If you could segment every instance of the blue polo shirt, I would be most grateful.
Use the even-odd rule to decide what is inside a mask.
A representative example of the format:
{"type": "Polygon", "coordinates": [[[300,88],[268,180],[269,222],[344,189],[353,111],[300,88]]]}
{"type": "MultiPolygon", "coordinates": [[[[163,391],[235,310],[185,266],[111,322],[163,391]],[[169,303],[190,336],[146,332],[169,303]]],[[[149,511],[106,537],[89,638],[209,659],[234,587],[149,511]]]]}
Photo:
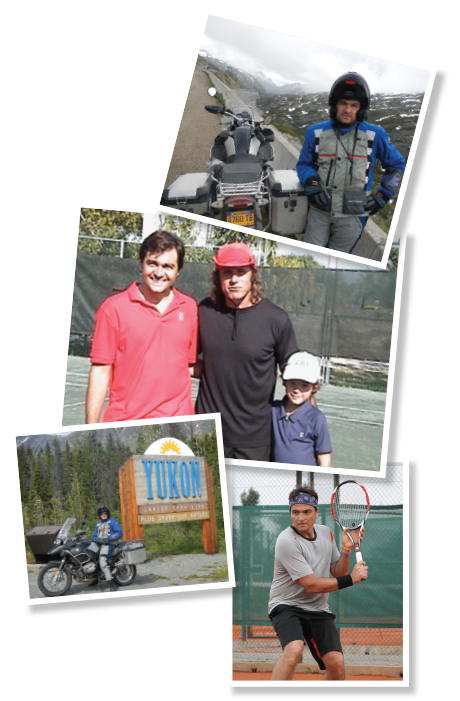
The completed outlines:
{"type": "Polygon", "coordinates": [[[318,453],[332,453],[332,445],[330,439],[325,415],[308,401],[303,404],[291,415],[287,417],[283,400],[275,401],[272,406],[272,461],[291,464],[297,464],[313,466],[317,465],[316,457],[318,453]]]}

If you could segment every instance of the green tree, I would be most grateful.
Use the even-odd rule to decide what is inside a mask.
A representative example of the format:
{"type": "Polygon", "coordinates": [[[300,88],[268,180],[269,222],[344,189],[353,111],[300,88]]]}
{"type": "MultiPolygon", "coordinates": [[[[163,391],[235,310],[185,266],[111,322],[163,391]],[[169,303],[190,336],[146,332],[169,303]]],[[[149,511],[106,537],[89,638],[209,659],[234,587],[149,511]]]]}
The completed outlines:
{"type": "MultiPolygon", "coordinates": [[[[92,254],[119,255],[120,249],[119,244],[114,245],[112,249],[104,242],[96,239],[105,238],[129,241],[136,237],[140,238],[142,234],[142,215],[134,212],[123,212],[111,210],[89,209],[82,208],[80,214],[79,236],[92,237],[95,241],[79,238],[78,251],[92,254]]],[[[126,245],[124,258],[136,258],[138,254],[138,245],[126,245]]]]}
{"type": "Polygon", "coordinates": [[[251,486],[247,493],[245,490],[241,495],[241,501],[242,505],[247,506],[254,506],[259,504],[260,494],[251,486]]]}

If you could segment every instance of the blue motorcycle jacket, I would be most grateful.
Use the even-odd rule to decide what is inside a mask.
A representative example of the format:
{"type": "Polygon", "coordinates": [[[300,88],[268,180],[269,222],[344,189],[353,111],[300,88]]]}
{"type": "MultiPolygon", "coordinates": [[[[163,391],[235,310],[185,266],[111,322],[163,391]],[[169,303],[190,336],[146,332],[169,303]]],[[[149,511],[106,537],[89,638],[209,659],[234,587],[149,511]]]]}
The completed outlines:
{"type": "MultiPolygon", "coordinates": [[[[114,542],[122,538],[123,536],[122,528],[116,519],[112,518],[100,521],[96,524],[92,541],[97,541],[99,538],[108,540],[114,542]]],[[[110,546],[108,556],[111,553],[112,549],[110,546]]]]}
{"type": "MultiPolygon", "coordinates": [[[[385,170],[379,190],[390,199],[398,192],[405,167],[405,160],[392,143],[389,136],[382,127],[366,122],[361,122],[349,127],[339,129],[331,120],[312,125],[308,128],[296,168],[299,179],[304,185],[309,177],[319,178],[321,185],[328,194],[328,203],[324,210],[331,213],[332,217],[340,217],[365,214],[366,198],[372,189],[373,169],[375,163],[378,158],[385,170]]],[[[320,209],[317,203],[310,205],[320,209]]]]}

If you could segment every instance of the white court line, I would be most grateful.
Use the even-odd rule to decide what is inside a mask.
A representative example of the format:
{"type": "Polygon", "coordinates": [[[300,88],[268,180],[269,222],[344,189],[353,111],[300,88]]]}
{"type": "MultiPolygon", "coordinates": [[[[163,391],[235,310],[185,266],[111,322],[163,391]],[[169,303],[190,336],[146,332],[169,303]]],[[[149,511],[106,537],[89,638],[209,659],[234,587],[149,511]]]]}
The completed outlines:
{"type": "Polygon", "coordinates": [[[80,384],[68,382],[66,380],[66,386],[83,387],[85,388],[88,385],[84,384],[80,384]]]}
{"type": "Polygon", "coordinates": [[[64,405],[64,409],[73,407],[80,406],[85,404],[85,402],[79,402],[77,403],[76,403],[68,405],[64,405]]]}
{"type": "Polygon", "coordinates": [[[378,413],[384,415],[385,411],[373,409],[365,408],[358,408],[350,407],[339,405],[331,405],[321,402],[321,406],[328,407],[326,408],[331,408],[344,409],[350,411],[356,411],[363,412],[378,413]]]}
{"type": "Polygon", "coordinates": [[[334,420],[348,422],[357,423],[382,427],[384,426],[384,424],[380,422],[376,422],[354,419],[349,419],[341,417],[327,415],[327,419],[330,420],[334,420]]]}

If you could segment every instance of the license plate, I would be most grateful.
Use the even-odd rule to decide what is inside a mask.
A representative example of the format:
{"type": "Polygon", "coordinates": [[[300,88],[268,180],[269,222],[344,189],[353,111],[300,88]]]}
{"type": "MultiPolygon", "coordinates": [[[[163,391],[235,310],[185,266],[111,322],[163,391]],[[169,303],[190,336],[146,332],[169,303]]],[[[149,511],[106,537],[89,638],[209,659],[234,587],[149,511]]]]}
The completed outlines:
{"type": "Polygon", "coordinates": [[[255,221],[254,218],[254,210],[238,210],[236,211],[229,211],[227,214],[227,222],[243,226],[254,226],[255,221]]]}

